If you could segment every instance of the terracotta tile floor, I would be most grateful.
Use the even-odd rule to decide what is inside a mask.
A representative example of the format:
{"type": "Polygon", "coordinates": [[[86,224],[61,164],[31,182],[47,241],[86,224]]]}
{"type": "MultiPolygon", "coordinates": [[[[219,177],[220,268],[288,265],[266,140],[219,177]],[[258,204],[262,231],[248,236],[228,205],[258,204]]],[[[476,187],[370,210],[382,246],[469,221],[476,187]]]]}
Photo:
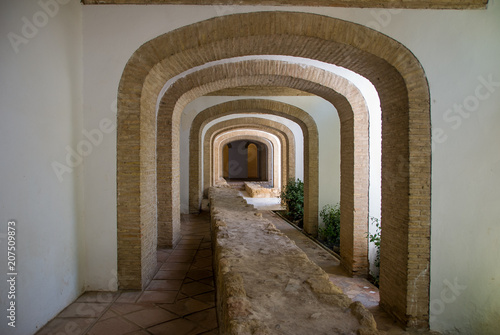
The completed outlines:
{"type": "Polygon", "coordinates": [[[92,292],[86,292],[40,330],[37,334],[42,335],[71,334],[107,335],[136,334],[163,334],[167,335],[200,334],[218,334],[218,328],[215,307],[215,293],[212,266],[212,254],[208,212],[200,215],[182,215],[182,238],[175,249],[166,249],[158,250],[158,268],[157,273],[144,291],[92,292]]]}
{"type": "MultiPolygon", "coordinates": [[[[92,292],[87,292],[70,305],[38,332],[39,335],[72,334],[112,335],[129,334],[163,334],[167,335],[200,334],[218,334],[218,329],[215,306],[215,293],[212,269],[212,254],[208,212],[198,215],[182,215],[182,238],[175,249],[166,249],[158,250],[158,268],[157,273],[144,291],[92,292]]],[[[375,316],[379,329],[391,334],[402,334],[403,330],[383,311],[378,306],[378,289],[364,279],[348,277],[341,268],[338,261],[325,251],[270,211],[263,211],[263,215],[267,218],[301,247],[309,257],[325,270],[330,276],[330,280],[342,288],[348,296],[363,303],[375,316]]]]}

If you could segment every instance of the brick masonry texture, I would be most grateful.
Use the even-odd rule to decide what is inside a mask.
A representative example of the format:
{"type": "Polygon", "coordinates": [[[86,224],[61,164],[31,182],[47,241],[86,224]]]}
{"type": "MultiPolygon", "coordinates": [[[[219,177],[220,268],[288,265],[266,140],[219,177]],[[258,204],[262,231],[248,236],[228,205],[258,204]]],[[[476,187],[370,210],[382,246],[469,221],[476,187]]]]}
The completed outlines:
{"type": "MultiPolygon", "coordinates": [[[[368,183],[368,155],[359,153],[368,151],[367,112],[362,98],[351,84],[340,85],[341,79],[321,70],[278,61],[256,60],[213,66],[185,76],[174,83],[161,99],[156,120],[156,101],[167,80],[184,71],[211,61],[246,55],[276,54],[310,58],[344,67],[360,74],[372,82],[379,94],[382,112],[382,221],[384,226],[382,234],[380,294],[382,306],[408,327],[427,327],[429,310],[430,206],[430,186],[431,162],[429,89],[423,69],[413,54],[397,41],[364,26],[320,15],[286,12],[258,12],[217,17],[172,31],[147,42],[132,55],[123,72],[118,93],[117,175],[118,217],[118,273],[120,288],[141,288],[154,270],[155,233],[157,245],[174,245],[180,236],[179,153],[179,128],[182,109],[193,99],[208,93],[235,86],[266,86],[289,87],[318,95],[332,103],[338,111],[341,123],[341,204],[343,227],[341,234],[341,247],[344,251],[342,262],[353,274],[362,273],[366,260],[363,236],[366,229],[367,192],[363,192],[368,183]]],[[[310,233],[315,234],[317,230],[317,208],[307,208],[305,220],[310,233]]],[[[306,190],[306,197],[317,197],[317,180],[304,180],[312,186],[306,190]]],[[[317,176],[317,167],[307,162],[312,171],[309,177],[317,176]]]]}
{"type": "MultiPolygon", "coordinates": [[[[197,136],[191,136],[190,141],[190,209],[193,213],[199,212],[201,201],[201,196],[208,196],[208,188],[213,185],[213,180],[217,180],[217,176],[213,174],[212,166],[216,163],[213,158],[213,139],[223,131],[228,131],[238,129],[257,129],[265,131],[277,136],[280,140],[282,150],[281,161],[281,165],[282,183],[290,178],[295,178],[295,146],[294,135],[287,127],[280,123],[275,121],[258,118],[243,117],[218,123],[206,131],[205,137],[203,141],[203,146],[205,155],[201,158],[200,143],[195,143],[197,136]],[[201,184],[201,168],[200,161],[203,161],[203,187],[201,184]]],[[[198,131],[192,127],[191,132],[192,134],[198,131]]]]}
{"type": "Polygon", "coordinates": [[[273,180],[276,181],[280,157],[274,154],[275,149],[279,146],[278,141],[267,133],[263,133],[262,131],[245,129],[236,130],[231,133],[222,134],[213,140],[213,148],[212,152],[213,156],[212,160],[214,183],[222,178],[222,154],[223,146],[231,142],[241,140],[253,140],[262,143],[267,149],[268,153],[268,159],[267,166],[269,167],[273,166],[275,168],[271,171],[273,180]]]}
{"type": "MultiPolygon", "coordinates": [[[[306,67],[286,62],[274,61],[251,61],[216,66],[182,78],[188,83],[198,80],[194,78],[211,78],[218,85],[229,85],[233,79],[239,82],[254,81],[267,85],[288,85],[315,93],[329,101],[336,107],[342,124],[353,127],[355,122],[357,133],[364,132],[363,137],[368,139],[368,114],[364,99],[355,86],[345,79],[323,70],[311,66],[306,67]],[[281,71],[295,75],[292,81],[290,77],[275,75],[281,71]],[[356,110],[358,116],[353,118],[353,110],[356,110]],[[341,121],[350,119],[354,120],[350,123],[341,121]],[[261,76],[268,73],[268,77],[261,76]],[[255,76],[258,72],[262,75],[255,76]]],[[[345,171],[351,171],[351,179],[344,179],[341,192],[345,198],[357,197],[353,200],[341,202],[341,207],[346,206],[344,213],[356,213],[345,218],[345,220],[357,220],[356,224],[349,223],[354,230],[363,231],[357,235],[362,235],[367,231],[368,177],[368,147],[366,139],[365,145],[355,147],[351,144],[342,145],[343,149],[341,155],[347,156],[341,160],[345,171]],[[364,185],[366,192],[354,195],[352,184],[355,180],[364,185]],[[353,164],[358,163],[358,168],[354,171],[353,164]],[[353,154],[357,157],[356,161],[352,158],[353,154]],[[361,172],[364,176],[358,176],[361,172]]],[[[305,160],[304,164],[307,168],[304,177],[306,199],[318,199],[318,166],[313,163],[318,159],[309,161],[309,157],[316,157],[318,148],[313,146],[305,147],[305,160]]],[[[347,269],[351,272],[362,275],[367,272],[367,249],[363,251],[358,247],[358,253],[344,260],[347,269]]],[[[318,217],[317,201],[305,202],[304,214],[305,212],[304,225],[307,232],[313,235],[317,235],[318,217]]],[[[303,129],[305,142],[307,142],[309,134],[303,129]]],[[[366,243],[366,239],[362,238],[358,243],[366,243]]],[[[346,230],[343,234],[350,234],[350,230],[346,230]]],[[[184,85],[180,82],[178,86],[184,85]]],[[[179,107],[178,103],[175,108],[179,107]]]]}
{"type": "MultiPolygon", "coordinates": [[[[290,129],[279,122],[253,117],[248,117],[244,118],[239,118],[218,123],[206,131],[205,137],[203,140],[204,153],[212,151],[211,145],[214,133],[218,133],[222,130],[245,128],[252,126],[256,129],[261,129],[271,133],[279,137],[282,144],[283,152],[281,163],[282,165],[282,175],[287,177],[284,181],[295,177],[295,143],[294,136],[290,129]]],[[[190,145],[190,210],[194,213],[199,211],[202,196],[207,196],[210,185],[210,180],[212,180],[210,166],[210,155],[205,155],[205,157],[201,157],[200,142],[199,136],[201,132],[199,125],[194,122],[191,128],[190,145]],[[201,169],[203,163],[203,168],[203,186],[201,180],[201,169]]]]}
{"type": "MultiPolygon", "coordinates": [[[[234,114],[269,114],[283,117],[295,122],[300,126],[304,135],[304,154],[309,156],[304,163],[305,169],[304,168],[305,189],[311,189],[318,186],[317,180],[318,176],[314,169],[319,166],[317,162],[318,158],[317,148],[319,147],[317,127],[312,117],[304,111],[294,106],[280,102],[268,100],[256,99],[249,99],[247,100],[237,100],[224,103],[208,108],[197,115],[192,124],[190,136],[190,153],[197,152],[196,145],[200,140],[202,130],[205,125],[219,117],[234,114]],[[312,164],[306,165],[309,160],[312,164]]],[[[201,183],[199,171],[195,166],[190,166],[190,191],[196,190],[196,185],[201,183]]],[[[318,190],[314,191],[308,191],[310,195],[306,200],[306,208],[318,208],[318,190]]],[[[294,175],[294,169],[294,157],[290,162],[290,175],[294,175]]],[[[205,175],[203,180],[207,181],[209,176],[205,175]]],[[[194,207],[196,207],[199,200],[195,200],[194,207]]],[[[204,189],[210,186],[205,182],[204,189]]],[[[196,199],[196,193],[192,200],[196,199]]],[[[199,156],[199,161],[203,158],[199,156]]],[[[206,166],[204,171],[207,171],[206,166]]]]}
{"type": "Polygon", "coordinates": [[[276,87],[250,86],[242,86],[238,87],[227,88],[207,94],[207,96],[248,96],[252,97],[261,96],[263,97],[268,96],[314,96],[314,94],[309,93],[291,88],[287,87],[276,87]]]}
{"type": "MultiPolygon", "coordinates": [[[[225,145],[233,141],[231,133],[240,140],[254,140],[264,145],[266,149],[266,156],[267,158],[265,176],[266,180],[277,182],[277,175],[279,171],[282,175],[287,173],[282,164],[285,156],[282,150],[280,155],[277,155],[277,147],[286,152],[286,147],[285,138],[274,130],[264,127],[258,127],[248,124],[241,127],[230,127],[214,134],[210,138],[205,138],[204,144],[207,149],[207,154],[204,158],[204,166],[210,165],[211,169],[208,173],[209,181],[216,181],[222,177],[222,150],[225,145]],[[275,141],[272,135],[277,136],[279,141],[275,141]],[[245,139],[245,135],[249,135],[249,138],[245,139]],[[265,135],[260,138],[260,133],[265,135]]],[[[213,184],[207,187],[213,186],[213,184]]]]}
{"type": "MultiPolygon", "coordinates": [[[[254,131],[257,137],[257,132],[263,132],[270,135],[265,137],[268,140],[260,141],[258,142],[268,143],[272,135],[278,138],[277,144],[281,151],[281,153],[277,158],[280,164],[275,171],[280,171],[282,177],[288,175],[288,163],[290,156],[290,151],[288,145],[288,140],[291,136],[293,142],[293,133],[286,134],[278,129],[271,126],[266,126],[261,124],[260,120],[268,121],[268,120],[253,118],[240,118],[243,122],[237,126],[230,126],[219,129],[214,129],[226,123],[226,122],[219,123],[207,131],[207,134],[211,133],[211,137],[205,136],[204,143],[204,147],[208,147],[207,155],[203,158],[205,167],[211,160],[214,167],[217,162],[214,159],[214,153],[216,148],[214,146],[214,140],[218,137],[227,132],[236,131],[240,134],[245,134],[246,130],[254,131]]],[[[272,157],[268,157],[267,171],[263,175],[267,179],[274,174],[269,163],[274,160],[272,157]]],[[[266,154],[274,155],[273,148],[266,144],[266,154]]],[[[279,123],[276,123],[276,127],[282,128],[279,123]]],[[[219,151],[219,157],[222,157],[222,153],[219,151]]],[[[212,184],[206,187],[214,186],[212,184]]],[[[224,144],[228,144],[226,140],[224,144]]]]}

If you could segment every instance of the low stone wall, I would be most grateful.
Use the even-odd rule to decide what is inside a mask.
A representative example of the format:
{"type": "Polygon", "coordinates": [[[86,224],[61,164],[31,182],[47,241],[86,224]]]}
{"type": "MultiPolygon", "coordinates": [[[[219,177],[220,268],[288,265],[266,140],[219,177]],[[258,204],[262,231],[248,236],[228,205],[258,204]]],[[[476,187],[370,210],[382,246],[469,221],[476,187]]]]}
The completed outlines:
{"type": "Polygon", "coordinates": [[[263,187],[260,185],[256,183],[250,182],[245,182],[245,189],[248,194],[253,198],[265,198],[278,197],[279,193],[278,189],[274,188],[269,188],[263,187]]]}
{"type": "Polygon", "coordinates": [[[217,289],[217,308],[220,334],[261,334],[378,334],[373,316],[358,302],[352,302],[340,289],[330,282],[327,274],[318,266],[310,261],[303,251],[277,229],[241,197],[236,190],[225,187],[212,187],[209,192],[214,250],[214,267],[217,289]]]}

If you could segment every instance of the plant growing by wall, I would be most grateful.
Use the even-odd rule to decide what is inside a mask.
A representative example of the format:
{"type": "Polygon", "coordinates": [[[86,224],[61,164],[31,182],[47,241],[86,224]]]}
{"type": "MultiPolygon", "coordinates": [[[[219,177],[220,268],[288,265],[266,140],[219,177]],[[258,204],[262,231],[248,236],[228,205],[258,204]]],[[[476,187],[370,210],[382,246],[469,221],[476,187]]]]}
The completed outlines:
{"type": "Polygon", "coordinates": [[[367,233],[367,236],[369,240],[369,242],[373,242],[375,246],[376,250],[376,255],[374,264],[377,269],[377,273],[372,273],[373,279],[374,277],[374,283],[378,286],[379,279],[380,261],[380,253],[381,231],[381,224],[379,219],[374,217],[370,218],[372,224],[375,224],[376,230],[374,234],[371,234],[367,233]]]}
{"type": "Polygon", "coordinates": [[[303,182],[299,179],[290,179],[287,184],[282,190],[280,195],[282,204],[286,207],[286,215],[301,228],[303,225],[304,197],[304,186],[303,182]]]}
{"type": "Polygon", "coordinates": [[[332,249],[340,244],[340,208],[339,204],[333,205],[325,205],[322,209],[319,214],[324,224],[323,228],[321,227],[318,229],[319,237],[328,247],[332,249]]]}

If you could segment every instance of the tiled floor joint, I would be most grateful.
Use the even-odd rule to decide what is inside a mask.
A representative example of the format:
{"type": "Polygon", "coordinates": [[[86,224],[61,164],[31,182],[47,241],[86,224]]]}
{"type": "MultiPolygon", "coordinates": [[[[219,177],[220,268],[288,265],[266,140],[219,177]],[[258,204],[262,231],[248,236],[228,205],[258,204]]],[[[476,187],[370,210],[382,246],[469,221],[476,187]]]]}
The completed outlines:
{"type": "Polygon", "coordinates": [[[170,334],[174,335],[218,334],[218,328],[215,307],[215,294],[212,267],[212,255],[209,218],[207,213],[199,215],[182,215],[182,238],[175,249],[158,249],[158,271],[144,291],[92,292],[86,292],[39,331],[36,335],[70,334],[109,335],[170,334]]]}

